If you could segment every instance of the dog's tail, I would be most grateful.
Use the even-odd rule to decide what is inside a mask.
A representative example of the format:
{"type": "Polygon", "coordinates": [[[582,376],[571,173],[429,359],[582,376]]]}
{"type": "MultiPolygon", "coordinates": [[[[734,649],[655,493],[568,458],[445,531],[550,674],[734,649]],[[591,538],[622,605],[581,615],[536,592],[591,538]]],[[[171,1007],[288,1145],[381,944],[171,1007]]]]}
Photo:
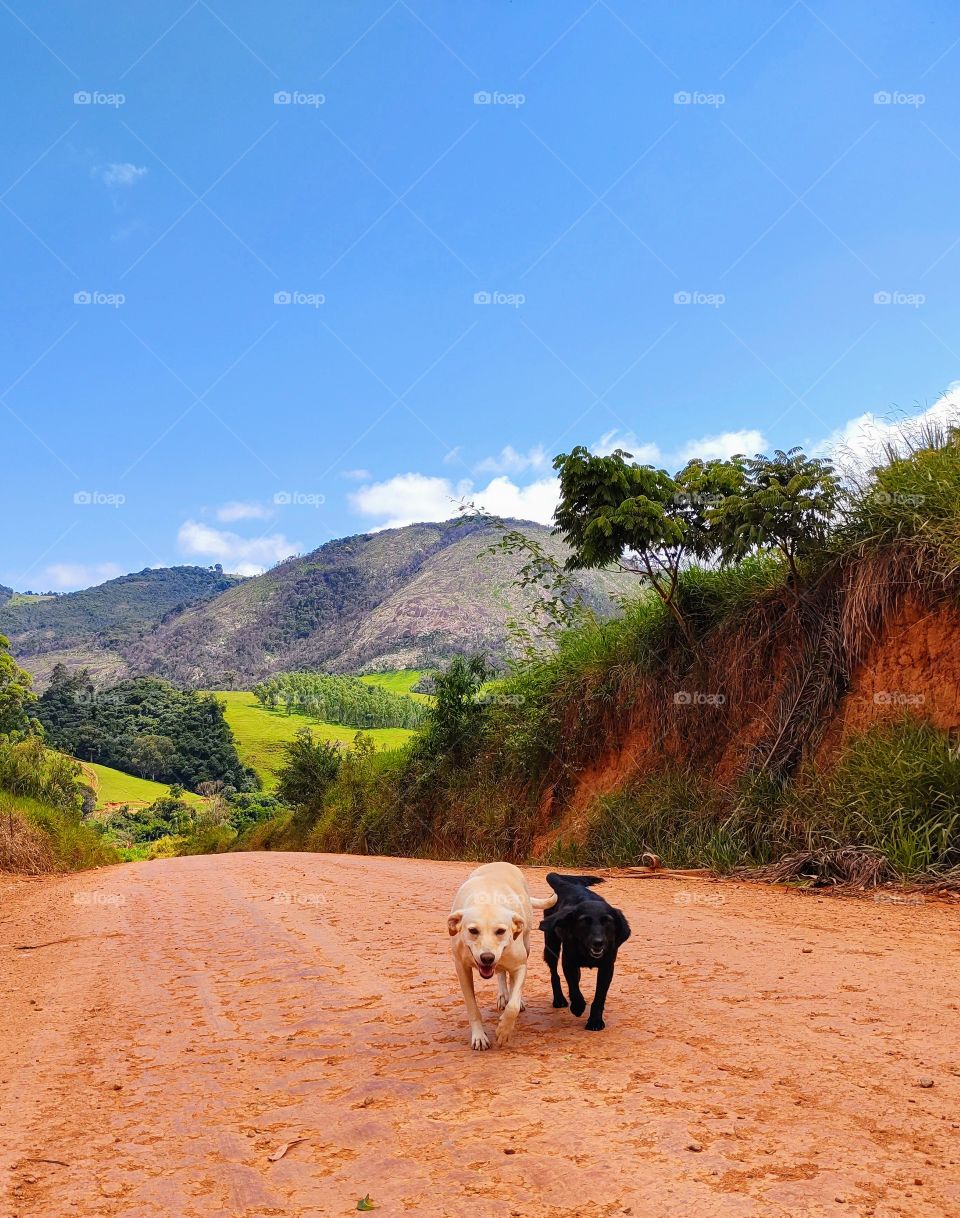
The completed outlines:
{"type": "Polygon", "coordinates": [[[563,885],[574,885],[580,887],[592,887],[604,883],[603,877],[589,875],[567,875],[556,873],[547,873],[546,882],[559,894],[563,885]]]}
{"type": "Polygon", "coordinates": [[[551,908],[557,903],[558,897],[555,892],[548,896],[541,898],[531,896],[530,900],[532,908],[536,910],[542,910],[551,908]]]}

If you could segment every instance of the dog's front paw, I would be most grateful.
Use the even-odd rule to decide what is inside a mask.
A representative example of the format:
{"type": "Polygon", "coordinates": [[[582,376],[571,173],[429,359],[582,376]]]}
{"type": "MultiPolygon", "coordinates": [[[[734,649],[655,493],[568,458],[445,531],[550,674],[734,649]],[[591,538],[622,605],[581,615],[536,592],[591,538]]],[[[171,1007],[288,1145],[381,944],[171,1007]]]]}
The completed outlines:
{"type": "Polygon", "coordinates": [[[497,1010],[500,1011],[504,1010],[509,1000],[507,996],[503,994],[499,994],[497,1001],[497,1010]]]}
{"type": "Polygon", "coordinates": [[[559,997],[554,998],[552,1005],[556,1009],[565,1008],[568,1006],[568,1002],[564,996],[560,995],[559,997]]]}
{"type": "Polygon", "coordinates": [[[597,1016],[591,1015],[586,1023],[585,1028],[589,1031],[602,1031],[605,1027],[605,1023],[601,1016],[597,1016]]]}
{"type": "Polygon", "coordinates": [[[509,1044],[516,1024],[516,1014],[507,1013],[500,1020],[497,1028],[496,1037],[496,1041],[498,1048],[504,1048],[509,1044]]]}
{"type": "Polygon", "coordinates": [[[581,995],[571,996],[570,1003],[570,1009],[572,1014],[577,1017],[583,1014],[586,1007],[585,998],[581,995]]]}
{"type": "Polygon", "coordinates": [[[471,1049],[481,1051],[491,1048],[489,1039],[484,1031],[482,1029],[471,1033],[471,1049]]]}

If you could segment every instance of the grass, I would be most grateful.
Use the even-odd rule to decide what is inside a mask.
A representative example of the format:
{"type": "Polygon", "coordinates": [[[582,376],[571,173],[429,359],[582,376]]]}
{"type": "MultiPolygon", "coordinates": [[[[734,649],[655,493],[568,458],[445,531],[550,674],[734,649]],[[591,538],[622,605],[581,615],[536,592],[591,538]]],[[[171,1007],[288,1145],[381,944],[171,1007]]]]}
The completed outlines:
{"type": "Polygon", "coordinates": [[[366,683],[380,687],[394,694],[405,695],[417,701],[428,702],[432,700],[430,695],[414,691],[414,686],[426,675],[420,670],[396,670],[392,671],[362,675],[360,679],[366,683]]]}
{"type": "MultiPolygon", "coordinates": [[[[82,762],[82,766],[88,777],[92,777],[91,784],[97,793],[97,808],[115,804],[127,804],[133,807],[146,807],[157,799],[169,795],[169,785],[140,778],[115,769],[94,763],[82,762]]],[[[204,806],[204,798],[186,790],[182,798],[196,807],[204,806]]]]}
{"type": "Polygon", "coordinates": [[[118,862],[119,855],[95,829],[83,822],[79,812],[55,808],[36,799],[0,791],[0,870],[24,874],[36,874],[79,870],[118,862]]]}
{"type": "MultiPolygon", "coordinates": [[[[233,734],[241,761],[256,770],[267,792],[277,787],[276,771],[283,761],[283,747],[302,728],[309,728],[316,738],[352,746],[357,733],[354,728],[331,724],[319,723],[309,715],[269,709],[261,706],[250,691],[212,691],[225,705],[226,720],[233,734]]],[[[400,748],[413,734],[410,730],[399,728],[369,729],[365,734],[373,740],[378,750],[400,748]]]]}

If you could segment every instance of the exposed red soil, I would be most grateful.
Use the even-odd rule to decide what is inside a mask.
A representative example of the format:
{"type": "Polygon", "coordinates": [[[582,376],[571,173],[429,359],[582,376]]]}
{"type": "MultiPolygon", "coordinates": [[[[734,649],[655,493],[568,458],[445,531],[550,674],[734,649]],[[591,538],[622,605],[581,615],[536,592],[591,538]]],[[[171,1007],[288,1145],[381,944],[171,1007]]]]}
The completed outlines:
{"type": "Polygon", "coordinates": [[[839,744],[875,723],[896,718],[907,712],[928,720],[943,731],[952,732],[960,730],[960,620],[955,609],[948,606],[925,609],[909,597],[881,637],[872,644],[863,662],[852,675],[849,688],[819,750],[819,756],[828,756],[839,744]]]}
{"type": "MultiPolygon", "coordinates": [[[[597,1218],[604,1216],[795,1218],[842,1214],[894,1218],[943,1218],[960,1213],[960,944],[957,909],[830,898],[733,883],[614,878],[605,893],[624,908],[633,926],[608,1001],[606,1031],[590,1035],[567,1011],[551,1009],[546,965],[533,958],[518,1035],[509,1049],[472,1053],[444,925],[450,899],[469,864],[297,854],[235,854],[133,864],[78,876],[1,883],[4,1033],[0,1061],[0,1168],[5,1173],[4,1218],[317,1218],[350,1214],[368,1193],[382,1214],[476,1215],[480,1218],[597,1218]],[[299,1136],[282,1159],[269,1156],[299,1136]]],[[[493,982],[479,989],[488,1022],[495,1018],[493,982]]],[[[531,871],[533,891],[544,891],[541,871],[531,871]]]]}
{"type": "MultiPolygon", "coordinates": [[[[848,688],[830,722],[824,725],[811,760],[826,764],[846,740],[873,725],[910,714],[929,721],[945,732],[960,733],[960,613],[948,604],[928,609],[908,595],[850,676],[848,688]]],[[[674,726],[664,734],[650,730],[650,709],[641,702],[632,707],[630,719],[614,732],[605,752],[579,772],[563,805],[551,798],[542,809],[542,828],[533,845],[533,857],[545,857],[560,837],[566,842],[583,840],[594,800],[633,780],[641,779],[663,769],[665,762],[685,760],[688,753],[681,730],[674,726]]],[[[696,758],[718,784],[731,784],[744,771],[755,747],[767,736],[775,716],[784,671],[797,658],[784,653],[773,661],[773,672],[759,675],[754,697],[728,703],[716,725],[713,756],[706,747],[711,737],[700,740],[696,758]]],[[[690,715],[704,713],[693,706],[690,715]]]]}

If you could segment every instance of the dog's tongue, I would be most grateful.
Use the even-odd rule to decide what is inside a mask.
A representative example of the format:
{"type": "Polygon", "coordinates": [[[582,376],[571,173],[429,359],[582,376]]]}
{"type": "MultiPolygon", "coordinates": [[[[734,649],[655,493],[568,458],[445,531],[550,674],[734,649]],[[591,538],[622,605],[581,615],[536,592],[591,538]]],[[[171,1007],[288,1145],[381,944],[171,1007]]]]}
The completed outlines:
{"type": "Polygon", "coordinates": [[[489,966],[478,965],[478,970],[484,979],[488,979],[494,975],[494,968],[489,966]]]}

